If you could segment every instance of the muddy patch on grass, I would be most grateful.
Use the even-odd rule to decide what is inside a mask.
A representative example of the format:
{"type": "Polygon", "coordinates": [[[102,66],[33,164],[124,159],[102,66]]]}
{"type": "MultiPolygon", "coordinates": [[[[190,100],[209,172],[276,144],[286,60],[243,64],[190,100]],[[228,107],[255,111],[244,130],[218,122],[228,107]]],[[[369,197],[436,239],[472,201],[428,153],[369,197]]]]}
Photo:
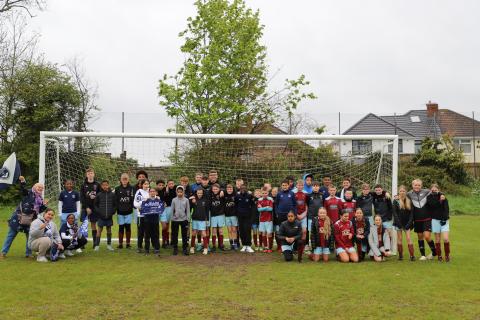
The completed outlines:
{"type": "Polygon", "coordinates": [[[268,263],[278,260],[280,257],[274,253],[269,254],[259,253],[251,254],[235,252],[220,252],[216,253],[209,253],[207,256],[200,253],[196,253],[192,255],[186,256],[182,256],[180,252],[178,256],[163,256],[161,257],[167,261],[181,264],[190,265],[194,264],[209,267],[216,267],[233,266],[268,263]]]}

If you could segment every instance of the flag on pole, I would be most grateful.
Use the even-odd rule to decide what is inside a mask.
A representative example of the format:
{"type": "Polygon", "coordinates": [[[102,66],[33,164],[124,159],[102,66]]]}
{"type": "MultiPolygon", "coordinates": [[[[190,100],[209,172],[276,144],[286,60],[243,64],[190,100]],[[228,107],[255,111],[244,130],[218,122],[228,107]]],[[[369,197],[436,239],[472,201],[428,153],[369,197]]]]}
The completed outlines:
{"type": "Polygon", "coordinates": [[[16,158],[16,154],[12,153],[7,159],[4,163],[0,170],[0,190],[8,188],[11,185],[18,181],[18,179],[21,174],[20,167],[19,163],[16,158]]]}

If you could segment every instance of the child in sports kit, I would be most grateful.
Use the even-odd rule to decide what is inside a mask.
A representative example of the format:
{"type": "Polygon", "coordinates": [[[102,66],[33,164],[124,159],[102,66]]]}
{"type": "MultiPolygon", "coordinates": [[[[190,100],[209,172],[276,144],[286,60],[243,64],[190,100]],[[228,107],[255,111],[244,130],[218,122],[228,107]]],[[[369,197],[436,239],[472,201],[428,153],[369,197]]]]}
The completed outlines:
{"type": "Polygon", "coordinates": [[[110,188],[108,180],[104,180],[101,184],[101,191],[97,195],[95,199],[95,208],[98,218],[97,222],[98,226],[98,231],[96,241],[95,251],[98,251],[103,227],[106,227],[107,233],[107,249],[111,251],[114,250],[111,244],[112,233],[111,228],[113,226],[113,222],[112,218],[116,211],[115,195],[110,188]]]}
{"type": "MultiPolygon", "coordinates": [[[[414,221],[414,231],[417,233],[418,239],[419,250],[421,254],[420,261],[424,261],[428,259],[432,259],[436,254],[434,242],[431,238],[432,224],[432,218],[427,205],[427,198],[430,193],[430,189],[422,189],[422,182],[419,178],[412,181],[412,190],[407,193],[408,196],[412,203],[412,209],[414,221]],[[425,251],[424,240],[426,240],[432,252],[427,258],[425,255],[425,251]]],[[[445,200],[445,197],[440,196],[445,200]]]]}
{"type": "Polygon", "coordinates": [[[341,190],[337,192],[337,197],[342,198],[340,199],[345,199],[345,195],[347,191],[351,191],[352,193],[352,198],[355,199],[356,199],[357,195],[356,189],[352,186],[350,178],[347,177],[343,179],[342,184],[342,188],[341,190]]]}
{"type": "Polygon", "coordinates": [[[224,195],[225,203],[225,222],[228,230],[228,234],[230,245],[231,250],[237,250],[239,246],[238,241],[237,231],[238,223],[238,219],[236,215],[235,206],[235,194],[233,186],[229,183],[226,187],[226,191],[224,195]]]}
{"type": "Polygon", "coordinates": [[[182,243],[183,255],[189,255],[188,246],[188,237],[190,209],[190,205],[188,199],[184,195],[184,191],[182,186],[178,186],[176,189],[177,196],[172,200],[172,237],[173,255],[178,255],[178,229],[181,228],[182,243]]]}
{"type": "Polygon", "coordinates": [[[361,208],[363,213],[364,217],[369,220],[369,224],[371,225],[374,223],[373,218],[373,197],[370,188],[369,184],[363,184],[362,187],[361,194],[357,196],[356,202],[357,200],[357,208],[361,208]]]}
{"type": "Polygon", "coordinates": [[[117,210],[117,220],[119,227],[118,235],[119,241],[117,248],[122,249],[123,247],[123,240],[125,234],[126,236],[126,248],[130,248],[132,215],[134,207],[133,203],[135,194],[135,188],[129,184],[129,176],[127,173],[123,173],[120,178],[120,186],[115,187],[115,199],[117,210]]]}
{"type": "Polygon", "coordinates": [[[258,210],[257,205],[258,201],[261,196],[261,189],[255,189],[254,192],[254,199],[255,203],[253,207],[252,208],[252,236],[255,247],[256,250],[259,251],[263,250],[262,245],[262,240],[260,236],[259,238],[259,218],[260,214],[258,210]]]}
{"type": "Polygon", "coordinates": [[[209,207],[210,215],[210,224],[212,235],[212,252],[216,252],[216,245],[217,231],[218,233],[218,246],[221,251],[224,251],[223,234],[223,229],[225,226],[225,200],[220,191],[220,185],[216,183],[212,185],[212,191],[210,195],[210,203],[209,207]]]}
{"type": "MultiPolygon", "coordinates": [[[[274,227],[272,235],[275,240],[277,240],[276,233],[277,228],[278,224],[276,216],[276,198],[278,194],[278,187],[273,187],[271,191],[270,196],[272,197],[274,206],[273,207],[272,215],[273,227],[274,227]]],[[[281,246],[277,241],[277,248],[281,246]]]]}
{"type": "Polygon", "coordinates": [[[349,218],[350,220],[354,217],[356,208],[356,201],[353,196],[353,194],[351,190],[347,190],[346,192],[345,190],[344,198],[342,199],[342,203],[341,210],[342,214],[345,212],[349,214],[349,218]]]}
{"type": "MultiPolygon", "coordinates": [[[[336,187],[330,184],[329,191],[329,195],[324,201],[324,206],[327,211],[327,214],[330,220],[331,224],[331,229],[334,230],[334,225],[340,218],[341,211],[342,209],[343,203],[342,199],[336,196],[336,187]]],[[[335,242],[334,239],[334,234],[332,233],[329,243],[331,251],[332,249],[333,251],[335,242]]]]}
{"type": "Polygon", "coordinates": [[[80,212],[81,208],[80,197],[79,193],[73,189],[73,182],[71,179],[67,179],[64,184],[64,190],[60,194],[58,200],[58,209],[61,214],[61,224],[63,225],[66,221],[67,216],[73,213],[77,222],[80,217],[80,212]]]}
{"type": "Polygon", "coordinates": [[[206,222],[209,218],[209,214],[210,200],[204,196],[204,189],[201,187],[196,189],[195,195],[191,197],[191,204],[192,212],[191,216],[192,224],[192,229],[190,249],[190,253],[193,254],[195,253],[195,240],[198,234],[200,234],[203,240],[203,253],[204,255],[208,254],[208,250],[209,240],[206,234],[206,222]]]}
{"type": "Polygon", "coordinates": [[[448,201],[442,193],[441,193],[437,184],[432,184],[430,189],[431,193],[427,197],[427,204],[428,208],[431,213],[432,217],[432,232],[434,233],[435,241],[436,254],[438,258],[438,261],[443,261],[441,247],[441,239],[443,239],[444,248],[445,254],[445,261],[448,262],[450,261],[450,254],[449,231],[449,208],[448,201]]]}
{"type": "Polygon", "coordinates": [[[325,199],[330,196],[329,192],[329,188],[332,183],[331,176],[328,174],[324,174],[322,178],[322,186],[320,187],[320,191],[323,195],[324,200],[325,199]]]}
{"type": "Polygon", "coordinates": [[[148,199],[142,201],[140,210],[144,220],[144,226],[143,227],[145,235],[145,255],[149,255],[150,251],[150,243],[152,243],[154,250],[154,254],[158,255],[160,250],[159,233],[159,216],[163,215],[164,209],[164,203],[157,195],[157,190],[154,188],[150,188],[148,192],[149,196],[148,199]]]}
{"type": "Polygon", "coordinates": [[[408,245],[408,249],[410,256],[410,261],[415,261],[414,250],[413,243],[411,237],[411,231],[413,228],[413,220],[412,205],[411,201],[407,196],[407,190],[405,186],[401,185],[399,188],[399,193],[397,198],[393,202],[393,212],[394,220],[393,225],[397,232],[397,243],[398,259],[403,261],[403,239],[402,234],[404,231],[408,245]]]}
{"type": "Polygon", "coordinates": [[[370,229],[370,233],[368,239],[370,247],[369,255],[377,262],[385,261],[385,257],[391,256],[390,247],[390,240],[388,232],[386,232],[386,228],[383,227],[383,223],[380,215],[375,215],[374,219],[374,223],[370,229]]]}
{"type": "Polygon", "coordinates": [[[145,233],[144,228],[144,216],[141,211],[141,206],[143,201],[147,200],[149,196],[150,182],[147,180],[139,180],[137,186],[142,187],[136,191],[134,199],[134,206],[136,210],[137,224],[137,252],[142,254],[143,250],[143,242],[145,233]]]}
{"type": "Polygon", "coordinates": [[[317,262],[322,258],[323,262],[328,262],[330,252],[329,245],[329,240],[331,236],[331,222],[324,207],[320,207],[318,211],[318,215],[312,219],[311,234],[310,232],[311,240],[311,244],[313,253],[308,256],[312,261],[317,262]]]}
{"type": "MultiPolygon", "coordinates": [[[[287,220],[287,216],[290,211],[296,213],[296,206],[295,195],[289,188],[289,180],[284,180],[281,185],[281,189],[275,198],[275,211],[276,217],[275,215],[276,221],[276,233],[278,233],[280,226],[283,222],[287,220]]],[[[277,251],[281,253],[281,241],[277,236],[277,251]]]]}
{"type": "Polygon", "coordinates": [[[97,228],[96,226],[97,218],[96,214],[94,210],[94,205],[96,194],[101,190],[100,185],[95,179],[95,171],[91,168],[86,169],[86,177],[84,182],[81,187],[80,195],[82,212],[81,213],[81,223],[88,217],[91,225],[91,230],[93,242],[93,248],[95,248],[96,241],[97,235],[97,228]]]}
{"type": "Polygon", "coordinates": [[[273,200],[268,194],[268,188],[263,186],[262,192],[262,196],[258,199],[257,203],[257,207],[260,214],[259,221],[259,230],[260,234],[261,242],[264,246],[263,253],[272,253],[273,243],[273,235],[272,237],[273,229],[273,218],[272,214],[274,205],[273,200]]]}
{"type": "Polygon", "coordinates": [[[304,184],[304,180],[297,180],[296,187],[296,192],[294,193],[296,205],[296,218],[300,223],[302,227],[302,239],[303,245],[299,246],[298,250],[302,250],[303,255],[304,246],[306,241],[307,227],[308,217],[307,219],[308,207],[308,203],[309,199],[308,194],[303,191],[304,184]]]}
{"type": "Polygon", "coordinates": [[[170,234],[169,227],[172,213],[172,209],[171,205],[172,201],[176,196],[176,188],[174,180],[167,180],[167,185],[165,191],[165,197],[164,201],[166,206],[163,214],[161,215],[160,220],[162,227],[162,248],[166,248],[170,243],[170,234]]]}
{"type": "Polygon", "coordinates": [[[365,217],[361,208],[357,208],[355,212],[355,217],[351,220],[354,228],[354,240],[357,247],[357,252],[359,255],[360,260],[364,260],[365,256],[368,251],[368,237],[370,229],[370,225],[369,220],[365,217]]]}
{"type": "Polygon", "coordinates": [[[376,215],[380,215],[382,219],[383,227],[389,235],[391,252],[392,255],[396,255],[396,247],[395,238],[393,230],[393,210],[391,198],[389,194],[385,191],[383,189],[382,185],[376,184],[374,189],[374,193],[372,193],[374,210],[376,215]]]}
{"type": "Polygon", "coordinates": [[[67,256],[74,256],[74,253],[72,251],[83,246],[87,243],[87,239],[79,232],[78,224],[76,222],[75,216],[72,212],[67,216],[65,224],[63,223],[59,231],[62,240],[62,244],[65,249],[64,254],[67,256]]]}
{"type": "Polygon", "coordinates": [[[334,225],[334,232],[336,252],[340,261],[345,263],[350,262],[358,262],[358,256],[356,251],[353,245],[353,241],[354,231],[352,222],[349,218],[348,212],[343,212],[340,219],[334,225]]]}
{"type": "Polygon", "coordinates": [[[323,199],[323,194],[320,190],[320,184],[318,181],[314,181],[312,185],[312,192],[309,196],[308,201],[307,225],[306,246],[305,250],[308,251],[311,249],[308,246],[310,237],[309,233],[311,232],[311,227],[313,219],[317,218],[319,209],[323,207],[324,197],[323,199]]]}

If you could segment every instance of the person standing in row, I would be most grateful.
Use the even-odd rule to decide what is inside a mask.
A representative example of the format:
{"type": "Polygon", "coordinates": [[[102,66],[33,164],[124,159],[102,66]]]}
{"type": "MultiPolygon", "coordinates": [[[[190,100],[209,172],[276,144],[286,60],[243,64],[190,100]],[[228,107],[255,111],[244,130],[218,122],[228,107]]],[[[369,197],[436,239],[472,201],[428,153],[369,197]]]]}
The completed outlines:
{"type": "Polygon", "coordinates": [[[190,207],[189,201],[184,195],[184,189],[181,185],[176,188],[176,197],[172,201],[171,210],[172,214],[171,223],[171,231],[172,236],[171,243],[173,247],[173,255],[178,255],[178,232],[179,228],[181,229],[182,243],[182,249],[183,255],[189,255],[188,248],[188,235],[190,207]]]}

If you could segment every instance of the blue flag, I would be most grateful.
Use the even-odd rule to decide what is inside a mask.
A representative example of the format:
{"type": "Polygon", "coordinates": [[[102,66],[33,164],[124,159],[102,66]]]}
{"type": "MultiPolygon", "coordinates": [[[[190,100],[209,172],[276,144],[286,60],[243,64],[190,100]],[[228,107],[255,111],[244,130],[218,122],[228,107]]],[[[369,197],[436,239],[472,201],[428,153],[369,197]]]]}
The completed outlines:
{"type": "Polygon", "coordinates": [[[11,185],[17,182],[20,175],[21,175],[19,162],[16,159],[16,154],[12,153],[7,159],[4,163],[0,170],[0,190],[8,188],[11,185]]]}

